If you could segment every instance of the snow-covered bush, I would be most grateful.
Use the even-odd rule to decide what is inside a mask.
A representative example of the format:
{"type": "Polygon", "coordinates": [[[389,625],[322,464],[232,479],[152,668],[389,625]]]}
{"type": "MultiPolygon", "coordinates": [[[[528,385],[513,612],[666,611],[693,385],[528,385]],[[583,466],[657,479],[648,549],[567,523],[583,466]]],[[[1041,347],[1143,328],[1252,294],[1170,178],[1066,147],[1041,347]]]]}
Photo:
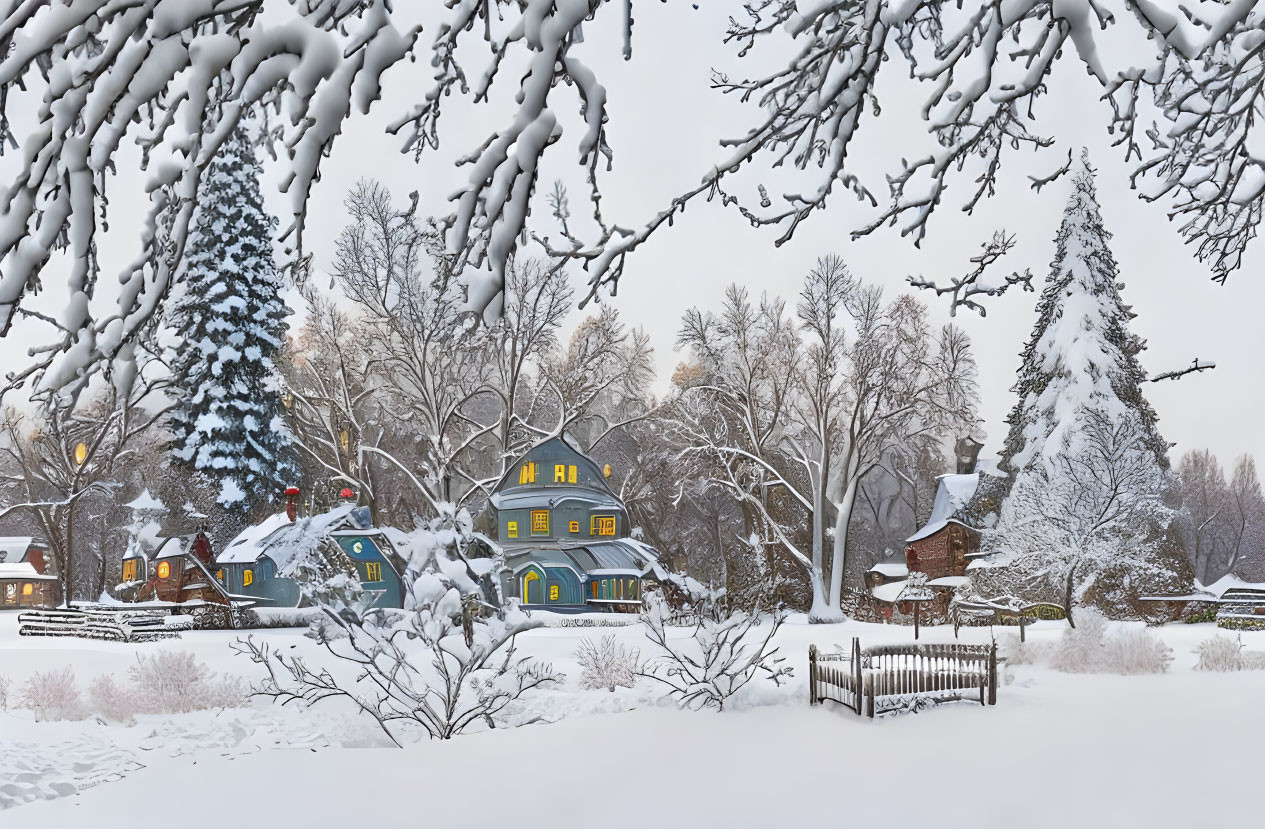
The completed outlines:
{"type": "Polygon", "coordinates": [[[1007,633],[1002,635],[998,642],[1000,656],[1004,659],[1007,666],[1022,666],[1042,664],[1050,660],[1052,649],[1051,643],[1023,640],[1016,634],[1007,633]]]}
{"type": "Polygon", "coordinates": [[[0,676],[0,711],[3,711],[7,709],[7,705],[8,693],[11,682],[7,677],[0,676]]]}
{"type": "Polygon", "coordinates": [[[1218,634],[1200,642],[1196,649],[1199,659],[1195,670],[1221,672],[1238,671],[1243,669],[1243,646],[1240,639],[1218,634]]]}
{"type": "Polygon", "coordinates": [[[36,721],[81,720],[86,715],[72,666],[68,666],[60,670],[34,673],[20,689],[16,707],[33,711],[36,721]]]}
{"type": "Polygon", "coordinates": [[[329,700],[344,700],[372,719],[396,745],[416,734],[447,740],[473,726],[499,727],[521,725],[541,719],[524,711],[519,699],[529,692],[563,679],[547,664],[518,655],[514,643],[518,633],[543,625],[513,604],[504,608],[490,605],[480,584],[471,578],[456,541],[470,538],[469,521],[449,512],[412,536],[415,543],[406,546],[406,606],[402,612],[372,608],[372,597],[354,580],[340,577],[313,587],[309,594],[323,615],[322,625],[313,627],[313,635],[335,661],[327,667],[249,637],[238,641],[238,650],[268,672],[255,694],[307,707],[329,700]],[[355,668],[354,681],[334,672],[335,666],[355,668]]]}
{"type": "Polygon", "coordinates": [[[1050,664],[1056,670],[1072,673],[1107,673],[1136,674],[1165,672],[1173,658],[1171,648],[1145,629],[1112,627],[1105,616],[1094,608],[1083,608],[1077,613],[1078,625],[1066,631],[1051,653],[1050,664]]]}
{"type": "Polygon", "coordinates": [[[120,686],[113,674],[104,674],[97,677],[89,688],[89,700],[93,710],[111,720],[129,724],[134,722],[134,703],[124,688],[120,686]]]}
{"type": "Polygon", "coordinates": [[[633,688],[639,668],[639,650],[617,643],[614,634],[603,637],[599,644],[585,637],[574,653],[582,669],[580,680],[581,688],[592,690],[605,688],[613,693],[617,687],[633,688]]]}
{"type": "Polygon", "coordinates": [[[654,646],[657,655],[645,664],[639,674],[664,684],[680,707],[695,710],[710,707],[723,710],[726,701],[756,677],[762,676],[779,685],[794,672],[770,643],[786,617],[781,610],[766,614],[736,610],[727,612],[714,602],[700,604],[693,620],[693,633],[687,638],[668,637],[669,622],[675,620],[669,607],[661,599],[649,601],[642,615],[646,636],[654,646]]]}
{"type": "Polygon", "coordinates": [[[128,669],[129,691],[133,708],[137,713],[158,714],[180,713],[240,706],[249,695],[249,690],[243,678],[232,675],[218,676],[204,663],[198,662],[191,652],[161,651],[151,655],[138,655],[137,663],[128,669]]]}

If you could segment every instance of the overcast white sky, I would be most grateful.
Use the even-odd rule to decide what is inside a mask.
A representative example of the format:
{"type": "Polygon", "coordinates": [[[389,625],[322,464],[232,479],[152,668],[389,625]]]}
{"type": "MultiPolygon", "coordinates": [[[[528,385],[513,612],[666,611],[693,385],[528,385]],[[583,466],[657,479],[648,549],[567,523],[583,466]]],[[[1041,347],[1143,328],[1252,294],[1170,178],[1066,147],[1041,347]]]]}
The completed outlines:
{"type": "MultiPolygon", "coordinates": [[[[1029,188],[1027,175],[1050,172],[1071,147],[1088,146],[1099,172],[1099,195],[1129,301],[1138,315],[1133,328],[1150,343],[1142,361],[1150,373],[1186,365],[1194,358],[1217,360],[1217,370],[1146,387],[1167,439],[1177,443],[1173,458],[1188,448],[1209,447],[1228,465],[1245,450],[1265,459],[1265,440],[1256,424],[1265,396],[1259,377],[1265,334],[1257,314],[1265,296],[1260,243],[1227,286],[1217,286],[1183,246],[1162,205],[1146,205],[1130,191],[1126,168],[1105,131],[1107,112],[1098,89],[1071,54],[1066,55],[1037,114],[1060,145],[1042,157],[1010,156],[999,193],[969,218],[958,210],[973,176],[955,178],[920,250],[890,229],[853,243],[848,232],[873,217],[872,211],[838,188],[829,209],[800,227],[791,243],[775,248],[776,230],[754,230],[735,211],[699,201],[632,256],[614,301],[625,318],[651,334],[663,383],[681,358],[672,348],[681,313],[691,305],[714,306],[730,281],[791,298],[816,257],[831,251],[843,256],[855,274],[894,293],[906,289],[905,276],[913,272],[940,280],[968,269],[968,260],[998,227],[1018,235],[1018,246],[1004,264],[1007,269],[1031,268],[1039,281],[1046,277],[1069,184],[1059,181],[1038,195],[1029,188]]],[[[641,223],[694,183],[723,154],[716,137],[740,135],[752,124],[757,112],[708,88],[711,68],[755,72],[760,64],[740,63],[721,41],[726,17],[738,0],[699,0],[697,11],[685,3],[638,3],[632,62],[619,60],[618,7],[587,29],[583,53],[609,89],[609,138],[615,152],[615,169],[605,176],[604,215],[623,226],[641,223]]],[[[418,165],[398,151],[402,140],[381,130],[429,85],[430,65],[421,60],[396,69],[386,79],[387,98],[346,132],[313,192],[308,240],[320,269],[326,267],[345,217],[341,202],[346,189],[362,176],[382,179],[403,203],[415,188],[432,214],[446,211],[445,198],[465,177],[450,161],[468,151],[508,116],[514,67],[502,68],[500,93],[487,105],[472,107],[454,99],[447,103],[443,151],[418,165]]],[[[1009,389],[1033,320],[1034,293],[1013,292],[989,302],[987,319],[962,310],[957,320],[972,336],[981,376],[987,454],[996,454],[1014,398],[1009,389]]],[[[924,91],[905,78],[906,68],[892,63],[879,93],[884,118],[866,123],[852,153],[867,184],[881,198],[887,194],[883,173],[894,169],[900,157],[921,155],[930,145],[918,113],[924,91]]],[[[572,93],[563,89],[554,95],[569,135],[550,154],[532,219],[550,230],[544,194],[554,177],[570,181],[573,213],[588,213],[580,171],[570,150],[579,131],[572,93]]],[[[100,248],[106,272],[118,271],[134,254],[136,227],[143,216],[138,177],[114,183],[112,231],[100,248]]],[[[3,355],[12,366],[36,335],[28,325],[12,332],[3,355]]],[[[937,319],[946,319],[947,300],[923,293],[937,319]]],[[[269,199],[286,225],[287,199],[269,187],[269,199]]],[[[11,175],[13,154],[0,161],[0,171],[11,175]]],[[[577,293],[584,290],[583,275],[575,274],[577,293]]],[[[761,177],[776,192],[777,176],[761,177]]]]}

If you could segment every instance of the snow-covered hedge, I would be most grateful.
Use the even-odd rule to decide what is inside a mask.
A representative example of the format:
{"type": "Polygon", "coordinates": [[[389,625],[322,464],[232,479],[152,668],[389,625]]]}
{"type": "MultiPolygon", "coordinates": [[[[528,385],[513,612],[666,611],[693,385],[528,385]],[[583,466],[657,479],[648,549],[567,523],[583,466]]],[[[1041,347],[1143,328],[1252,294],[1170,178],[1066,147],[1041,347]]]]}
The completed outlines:
{"type": "Polygon", "coordinates": [[[1110,623],[1100,612],[1091,608],[1083,608],[1076,611],[1077,626],[1066,630],[1060,640],[1054,643],[1022,642],[1014,634],[1004,637],[999,646],[1008,666],[1031,665],[1046,665],[1059,671],[1071,673],[1092,673],[1143,674],[1165,672],[1173,659],[1172,649],[1146,629],[1110,623]]]}
{"type": "Polygon", "coordinates": [[[1217,634],[1199,643],[1195,651],[1199,658],[1196,670],[1204,671],[1225,672],[1247,670],[1265,670],[1265,652],[1245,650],[1240,638],[1217,634]]]}

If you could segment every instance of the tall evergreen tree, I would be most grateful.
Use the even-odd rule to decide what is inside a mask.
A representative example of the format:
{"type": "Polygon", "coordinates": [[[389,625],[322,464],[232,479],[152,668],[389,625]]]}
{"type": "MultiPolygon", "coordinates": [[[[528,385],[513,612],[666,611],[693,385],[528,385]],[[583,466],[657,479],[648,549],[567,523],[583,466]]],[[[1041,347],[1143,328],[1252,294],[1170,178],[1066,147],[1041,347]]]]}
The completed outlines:
{"type": "Polygon", "coordinates": [[[1121,298],[1118,270],[1095,196],[1094,171],[1086,155],[1073,181],[1073,188],[1057,237],[1057,253],[1038,305],[1035,330],[1025,346],[1014,392],[1018,395],[1001,461],[1010,478],[1010,488],[987,546],[996,553],[987,563],[998,567],[975,580],[990,589],[1074,603],[1090,601],[1110,613],[1129,615],[1129,602],[1141,593],[1179,587],[1190,575],[1170,527],[1172,515],[1161,499],[1167,483],[1167,445],[1157,429],[1157,415],[1140,391],[1147,377],[1138,360],[1145,341],[1128,330],[1134,314],[1121,298]]]}
{"type": "Polygon", "coordinates": [[[1135,315],[1121,297],[1118,267],[1109,245],[1111,235],[1103,223],[1096,195],[1093,169],[1085,152],[1056,238],[1057,253],[1037,308],[1037,324],[1024,350],[1016,384],[1012,388],[1019,398],[1008,419],[1009,429],[1002,455],[1002,466],[1011,473],[1030,468],[1039,461],[1048,461],[1066,449],[1074,437],[1078,419],[1091,409],[1114,417],[1128,412],[1137,418],[1145,444],[1161,468],[1168,469],[1167,445],[1158,431],[1156,414],[1140,390],[1147,377],[1137,358],[1146,343],[1127,329],[1135,315]]]}
{"type": "Polygon", "coordinates": [[[277,220],[265,212],[260,185],[261,167],[244,127],[238,126],[204,174],[170,319],[178,338],[171,364],[179,400],[170,421],[176,462],[201,478],[230,523],[241,526],[260,505],[276,501],[279,490],[295,480],[296,470],[291,456],[289,435],[282,416],[275,358],[284,344],[289,312],[279,294],[282,283],[273,262],[272,237],[277,220]]]}

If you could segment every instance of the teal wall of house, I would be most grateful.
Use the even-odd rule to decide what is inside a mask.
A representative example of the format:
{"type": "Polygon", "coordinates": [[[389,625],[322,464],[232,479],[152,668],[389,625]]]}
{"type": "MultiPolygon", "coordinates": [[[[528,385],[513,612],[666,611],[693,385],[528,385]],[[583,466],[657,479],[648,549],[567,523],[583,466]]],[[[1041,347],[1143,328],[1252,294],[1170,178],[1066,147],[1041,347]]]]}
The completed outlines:
{"type": "Polygon", "coordinates": [[[343,551],[352,562],[363,587],[378,594],[373,606],[399,608],[403,606],[403,588],[401,579],[374,539],[370,536],[352,535],[337,535],[335,539],[343,551]]]}
{"type": "Polygon", "coordinates": [[[578,574],[569,568],[545,566],[532,563],[516,572],[515,579],[518,594],[523,604],[571,606],[584,604],[583,586],[578,574]]]}
{"type": "Polygon", "coordinates": [[[302,600],[302,594],[298,584],[293,579],[277,577],[275,563],[265,555],[255,561],[248,563],[228,563],[216,565],[221,583],[230,594],[247,596],[259,599],[262,606],[275,607],[298,607],[302,600]],[[247,571],[251,572],[251,584],[245,584],[247,571]]]}

